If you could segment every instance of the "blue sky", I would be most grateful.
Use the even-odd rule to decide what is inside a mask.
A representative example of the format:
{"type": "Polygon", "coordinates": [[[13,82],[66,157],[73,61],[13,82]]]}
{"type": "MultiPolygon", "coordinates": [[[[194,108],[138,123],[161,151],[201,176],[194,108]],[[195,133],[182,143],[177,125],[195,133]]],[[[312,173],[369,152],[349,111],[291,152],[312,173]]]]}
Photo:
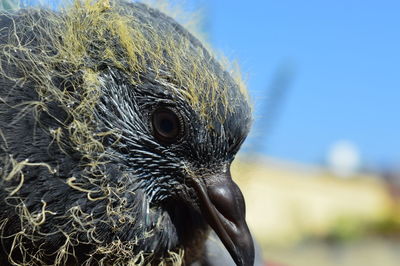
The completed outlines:
{"type": "Polygon", "coordinates": [[[257,143],[258,150],[270,156],[307,163],[322,163],[330,146],[338,140],[347,140],[359,148],[363,162],[368,165],[400,163],[400,1],[356,1],[352,0],[322,1],[210,1],[194,1],[195,5],[203,6],[206,15],[205,28],[214,47],[240,62],[255,103],[256,112],[252,138],[248,143],[249,147],[257,143]],[[268,90],[278,70],[283,66],[290,67],[292,74],[287,93],[277,113],[272,118],[268,116],[268,90]],[[267,123],[273,118],[273,125],[268,132],[263,132],[262,124],[267,123]]]}
{"type": "Polygon", "coordinates": [[[345,140],[354,144],[359,149],[363,162],[368,165],[380,166],[400,162],[400,74],[400,1],[392,0],[371,1],[367,0],[306,1],[284,0],[276,1],[181,0],[188,9],[204,9],[204,29],[212,45],[231,59],[237,59],[241,66],[254,101],[255,111],[255,121],[251,137],[247,142],[247,148],[278,158],[312,164],[322,163],[330,146],[337,141],[345,140]],[[278,109],[272,108],[269,99],[271,85],[280,69],[286,69],[286,73],[291,73],[285,95],[278,109]],[[273,126],[265,127],[265,123],[273,126]]]}

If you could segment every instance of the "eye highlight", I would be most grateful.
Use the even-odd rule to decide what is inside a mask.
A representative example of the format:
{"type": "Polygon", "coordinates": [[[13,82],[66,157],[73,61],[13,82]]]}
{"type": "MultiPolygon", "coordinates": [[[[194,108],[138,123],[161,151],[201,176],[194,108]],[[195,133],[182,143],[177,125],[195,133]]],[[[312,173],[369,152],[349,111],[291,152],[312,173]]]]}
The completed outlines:
{"type": "Polygon", "coordinates": [[[183,124],[182,118],[177,112],[177,111],[171,108],[162,107],[155,110],[152,115],[151,119],[153,134],[159,142],[167,144],[171,144],[178,141],[182,137],[184,129],[183,124]]]}

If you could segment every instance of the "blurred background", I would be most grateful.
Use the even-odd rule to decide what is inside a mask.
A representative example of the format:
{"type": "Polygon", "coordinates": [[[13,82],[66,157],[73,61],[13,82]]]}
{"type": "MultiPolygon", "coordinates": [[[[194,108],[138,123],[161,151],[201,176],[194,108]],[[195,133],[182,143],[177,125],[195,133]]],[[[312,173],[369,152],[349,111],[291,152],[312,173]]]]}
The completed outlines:
{"type": "MultiPolygon", "coordinates": [[[[306,1],[284,0],[276,1],[180,0],[169,1],[175,14],[181,22],[193,27],[193,21],[202,36],[218,54],[222,52],[229,60],[238,62],[251,95],[254,109],[254,122],[252,131],[233,166],[233,174],[245,194],[248,222],[261,248],[268,266],[329,266],[333,265],[350,266],[397,266],[400,262],[400,59],[400,0],[366,0],[306,1]]],[[[12,9],[18,0],[0,0],[1,8],[12,9]]],[[[166,1],[150,1],[161,7],[166,1]]],[[[39,1],[24,1],[26,6],[39,1]]]]}

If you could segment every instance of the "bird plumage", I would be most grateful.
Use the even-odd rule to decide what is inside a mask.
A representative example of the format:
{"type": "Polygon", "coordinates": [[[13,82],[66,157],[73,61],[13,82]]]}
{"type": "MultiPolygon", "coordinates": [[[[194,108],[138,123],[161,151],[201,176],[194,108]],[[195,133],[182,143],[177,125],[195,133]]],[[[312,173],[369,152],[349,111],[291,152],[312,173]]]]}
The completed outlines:
{"type": "MultiPolygon", "coordinates": [[[[12,264],[25,265],[66,264],[71,265],[116,264],[189,264],[201,260],[210,225],[216,230],[222,230],[230,254],[239,254],[241,247],[237,249],[231,242],[238,237],[230,231],[224,232],[230,221],[243,219],[244,205],[240,191],[230,178],[229,166],[249,130],[251,115],[245,90],[190,33],[172,19],[156,10],[139,3],[96,1],[75,1],[71,7],[59,12],[43,9],[22,9],[17,12],[0,14],[0,198],[2,205],[0,213],[0,259],[12,264]],[[222,181],[226,179],[229,189],[222,181]]],[[[239,232],[249,233],[246,224],[240,221],[237,225],[239,232]]],[[[250,259],[238,259],[236,263],[249,266],[250,259]]]]}

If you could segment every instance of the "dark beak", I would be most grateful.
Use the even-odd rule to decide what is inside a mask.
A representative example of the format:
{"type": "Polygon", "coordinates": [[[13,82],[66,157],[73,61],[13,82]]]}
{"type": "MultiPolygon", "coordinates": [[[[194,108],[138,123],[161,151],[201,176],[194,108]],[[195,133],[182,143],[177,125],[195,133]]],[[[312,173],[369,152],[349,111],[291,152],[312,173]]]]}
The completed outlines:
{"type": "Polygon", "coordinates": [[[200,206],[202,213],[206,220],[217,234],[237,265],[240,266],[253,266],[254,262],[254,246],[252,238],[245,220],[245,204],[243,196],[238,186],[233,182],[229,169],[226,173],[198,178],[193,178],[193,186],[200,201],[200,206]]]}

